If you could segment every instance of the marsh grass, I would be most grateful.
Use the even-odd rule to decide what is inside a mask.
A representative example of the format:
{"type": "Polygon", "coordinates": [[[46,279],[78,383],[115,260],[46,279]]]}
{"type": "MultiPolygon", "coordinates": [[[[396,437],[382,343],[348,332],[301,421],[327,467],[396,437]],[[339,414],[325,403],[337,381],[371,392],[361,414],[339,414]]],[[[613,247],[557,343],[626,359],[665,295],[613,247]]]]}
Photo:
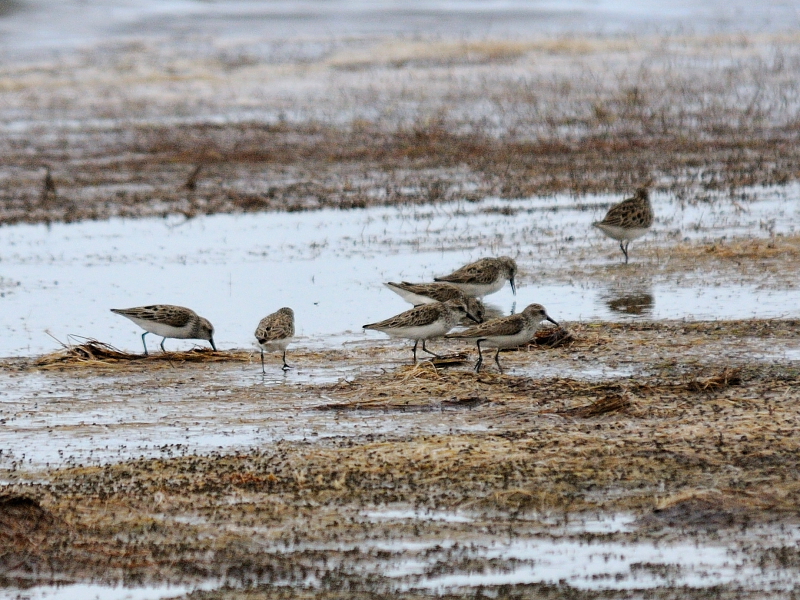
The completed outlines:
{"type": "MultiPolygon", "coordinates": [[[[251,58],[243,69],[223,69],[212,52],[174,81],[113,77],[134,50],[124,46],[110,51],[109,74],[100,75],[88,65],[77,65],[68,83],[41,85],[45,73],[11,65],[4,70],[8,114],[70,118],[77,126],[41,125],[40,130],[10,133],[1,140],[0,222],[100,219],[116,215],[132,216],[355,207],[434,202],[491,195],[512,198],[554,193],[625,192],[654,176],[659,188],[691,200],[709,190],[730,192],[747,186],[787,184],[800,178],[797,136],[800,126],[800,43],[795,35],[561,39],[524,42],[385,41],[328,51],[315,59],[283,57],[280,71],[265,58],[251,58]],[[259,99],[253,107],[226,121],[211,117],[219,112],[238,114],[227,91],[232,86],[259,99]],[[59,196],[42,201],[41,184],[45,165],[50,167],[59,196]],[[142,104],[148,106],[145,118],[130,120],[142,104]],[[98,111],[106,116],[102,128],[91,124],[98,111]]],[[[138,48],[167,70],[178,59],[159,49],[138,48]]]]}
{"type": "MultiPolygon", "coordinates": [[[[7,495],[28,498],[58,525],[40,536],[24,514],[13,525],[32,534],[20,541],[18,567],[7,572],[7,582],[26,573],[59,573],[77,579],[134,584],[195,581],[218,577],[234,586],[288,584],[301,585],[311,573],[320,578],[319,593],[342,588],[388,592],[397,581],[380,576],[364,579],[362,568],[417,556],[407,550],[380,556],[368,548],[376,540],[452,540],[469,545],[476,534],[524,536],[539,520],[557,516],[565,522],[581,515],[630,513],[638,517],[636,529],[628,534],[603,534],[603,539],[668,541],[688,535],[694,540],[740,539],[748,527],[770,522],[795,523],[800,495],[798,435],[800,373],[794,360],[754,359],[752,354],[731,355],[730,344],[791,344],[799,339],[796,320],[744,320],[689,323],[663,322],[570,324],[572,343],[552,349],[537,346],[509,354],[507,361],[514,370],[531,361],[636,360],[642,370],[634,377],[585,378],[472,372],[469,368],[439,368],[429,363],[369,370],[333,384],[264,387],[257,384],[233,389],[229,402],[256,405],[298,421],[320,415],[316,408],[334,409],[329,418],[409,412],[418,429],[412,435],[364,429],[352,434],[279,441],[263,447],[174,456],[130,458],[117,463],[66,467],[21,477],[1,490],[7,495]],[[362,513],[378,507],[455,512],[473,519],[461,524],[427,520],[383,521],[364,518],[362,513]]],[[[386,355],[367,347],[351,347],[347,356],[362,364],[386,362],[386,355]]],[[[764,554],[758,544],[748,546],[748,560],[792,564],[794,554],[764,554]]],[[[475,568],[506,568],[515,563],[475,559],[475,568]]],[[[81,382],[112,391],[99,363],[98,378],[81,382]]],[[[201,363],[184,366],[196,380],[205,377],[201,363]]],[[[137,375],[149,363],[136,361],[137,375]]],[[[155,368],[152,381],[159,381],[163,372],[155,368]]]]}

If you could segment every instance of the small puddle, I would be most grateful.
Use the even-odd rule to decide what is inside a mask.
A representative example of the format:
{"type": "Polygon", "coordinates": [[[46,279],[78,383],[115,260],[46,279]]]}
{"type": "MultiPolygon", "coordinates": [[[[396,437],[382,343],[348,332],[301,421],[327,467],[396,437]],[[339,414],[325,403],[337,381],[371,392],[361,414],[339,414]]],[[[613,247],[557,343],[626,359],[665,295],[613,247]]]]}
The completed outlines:
{"type": "Polygon", "coordinates": [[[468,523],[474,520],[470,517],[459,513],[455,513],[439,511],[392,510],[376,510],[363,512],[363,516],[372,521],[418,520],[427,521],[439,521],[455,523],[468,523]]]}
{"type": "Polygon", "coordinates": [[[523,540],[505,544],[499,543],[488,546],[481,557],[486,560],[512,561],[518,564],[514,568],[481,572],[454,573],[435,577],[424,577],[408,587],[434,590],[440,593],[462,587],[494,586],[533,583],[559,584],[564,583],[575,588],[592,589],[640,589],[660,586],[679,587],[710,587],[738,581],[749,585],[792,586],[797,580],[797,574],[787,575],[783,578],[777,573],[766,575],[758,565],[749,564],[726,547],[683,543],[674,544],[589,542],[569,540],[523,540]]]}
{"type": "Polygon", "coordinates": [[[454,412],[445,421],[435,416],[439,411],[413,412],[351,411],[335,412],[315,410],[317,406],[331,401],[324,396],[309,397],[290,384],[261,379],[260,364],[242,368],[219,367],[205,370],[202,377],[187,377],[184,371],[164,371],[155,378],[148,372],[86,377],[52,373],[0,374],[0,469],[22,471],[65,466],[100,464],[138,457],[165,457],[260,447],[282,440],[292,441],[317,440],[337,436],[446,434],[454,429],[465,431],[484,429],[466,413],[454,412]]]}
{"type": "Polygon", "coordinates": [[[156,600],[180,597],[200,589],[212,589],[210,585],[174,586],[157,586],[135,587],[111,586],[96,584],[73,583],[60,585],[37,586],[25,589],[15,588],[0,588],[0,600],[156,600]]]}
{"type": "MultiPolygon", "coordinates": [[[[519,296],[513,297],[509,286],[487,299],[503,315],[540,301],[557,320],[698,319],[800,316],[800,290],[708,278],[679,285],[663,283],[656,274],[634,267],[616,270],[610,281],[559,280],[558,273],[585,264],[606,265],[618,261],[613,244],[590,226],[618,196],[556,197],[510,201],[493,199],[428,206],[381,207],[361,210],[204,216],[188,221],[181,218],[127,220],[49,225],[17,225],[0,228],[0,356],[30,356],[58,349],[59,343],[91,337],[128,351],[141,351],[140,329],[108,309],[158,303],[187,305],[214,322],[218,347],[254,347],[253,331],[260,318],[284,305],[294,307],[301,345],[335,347],[350,341],[366,341],[383,337],[362,332],[361,325],[406,310],[409,306],[381,284],[394,280],[425,281],[485,255],[509,254],[517,258],[521,270],[519,296]]],[[[653,201],[659,216],[654,231],[636,245],[668,246],[676,240],[764,237],[772,233],[793,233],[800,216],[800,186],[754,191],[756,199],[742,204],[722,199],[711,204],[686,205],[656,193],[653,201]]],[[[169,349],[191,348],[193,341],[167,340],[169,349]]],[[[154,351],[158,340],[150,339],[154,351]]]]}
{"type": "Polygon", "coordinates": [[[792,590],[800,581],[800,571],[795,564],[767,564],[762,553],[772,557],[776,549],[785,548],[792,552],[800,540],[800,526],[755,525],[746,529],[716,530],[713,536],[698,535],[687,541],[658,535],[653,539],[637,531],[632,514],[602,514],[563,522],[532,519],[528,528],[521,522],[514,527],[489,535],[478,533],[492,527],[492,519],[458,512],[376,509],[364,511],[361,515],[374,522],[436,520],[441,534],[416,538],[378,539],[340,545],[313,545],[293,550],[309,549],[347,553],[361,557],[360,562],[341,567],[364,578],[378,574],[392,581],[387,586],[394,591],[424,590],[440,594],[452,593],[458,590],[521,584],[545,584],[592,590],[627,590],[666,587],[708,588],[718,586],[735,585],[737,589],[769,590],[792,590]]]}

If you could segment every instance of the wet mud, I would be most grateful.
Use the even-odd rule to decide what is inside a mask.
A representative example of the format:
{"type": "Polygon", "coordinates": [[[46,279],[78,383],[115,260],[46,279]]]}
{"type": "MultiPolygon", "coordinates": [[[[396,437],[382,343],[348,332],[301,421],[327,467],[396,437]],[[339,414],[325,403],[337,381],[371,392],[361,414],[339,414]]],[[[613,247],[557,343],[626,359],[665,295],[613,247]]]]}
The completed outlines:
{"type": "MultiPolygon", "coordinates": [[[[623,597],[622,588],[639,587],[667,598],[673,585],[685,585],[696,598],[709,586],[724,597],[743,589],[781,597],[800,577],[794,543],[800,536],[797,472],[799,360],[774,354],[775,347],[800,348],[799,321],[749,320],[707,322],[565,323],[573,338],[559,347],[536,346],[503,353],[508,372],[473,372],[471,364],[435,367],[430,361],[411,365],[407,346],[394,341],[319,352],[296,351],[294,360],[300,373],[343,359],[361,366],[336,381],[318,383],[278,372],[263,378],[257,355],[204,352],[110,361],[78,355],[6,360],[2,369],[20,381],[43,376],[86,398],[47,398],[47,391],[3,405],[3,446],[16,437],[21,443],[37,427],[67,449],[76,439],[108,429],[120,447],[113,461],[87,446],[55,467],[44,448],[32,446],[2,459],[5,498],[17,498],[37,515],[2,512],[21,532],[43,522],[47,527],[4,574],[6,584],[86,581],[144,586],[209,584],[232,589],[193,592],[199,598],[247,598],[252,586],[269,597],[335,597],[343,589],[365,594],[404,593],[414,597],[483,585],[533,597],[595,597],[597,587],[610,597],[623,597]],[[143,434],[138,446],[116,408],[142,413],[175,402],[187,422],[203,419],[203,436],[183,439],[184,425],[158,417],[134,424],[143,434]],[[201,438],[251,427],[255,421],[277,437],[230,438],[221,448],[212,447],[201,438]],[[94,402],[75,425],[58,423],[57,414],[103,395],[116,397],[115,406],[103,409],[94,402]],[[581,561],[609,554],[624,557],[591,575],[581,561]],[[625,365],[632,369],[625,377],[613,373],[625,365]],[[564,554],[552,565],[541,557],[564,554]],[[692,550],[679,550],[689,539],[692,550]]],[[[449,352],[469,351],[469,346],[452,343],[449,352]]]]}
{"type": "MultiPolygon", "coordinates": [[[[198,599],[431,597],[608,598],[784,598],[800,589],[800,431],[800,314],[797,307],[800,238],[797,231],[800,38],[793,32],[732,35],[567,36],[537,40],[349,39],[271,44],[136,41],[15,61],[0,66],[0,297],[4,303],[0,380],[0,594],[17,599],[65,592],[106,598],[187,596],[198,599]],[[427,279],[475,258],[472,253],[514,254],[520,264],[520,298],[544,303],[570,336],[502,354],[506,372],[472,370],[476,350],[467,344],[435,341],[448,361],[410,364],[410,345],[358,334],[358,324],[389,316],[382,280],[427,279]],[[222,352],[194,349],[170,339],[168,352],[142,357],[136,330],[109,316],[108,307],[170,288],[219,326],[222,352]],[[654,232],[631,246],[632,264],[623,265],[616,244],[593,233],[591,221],[650,177],[656,215],[654,232]],[[268,356],[265,376],[249,335],[264,311],[253,299],[298,310],[299,338],[289,351],[294,370],[282,374],[276,355],[268,356]]],[[[515,298],[505,289],[494,297],[497,315],[516,310],[515,298]]]]}
{"type": "Polygon", "coordinates": [[[0,109],[0,223],[30,223],[151,216],[357,208],[425,204],[486,197],[517,198],[558,193],[624,193],[653,176],[659,190],[693,201],[716,191],[731,193],[752,185],[783,185],[799,180],[796,137],[800,42],[795,32],[766,34],[616,37],[568,36],[527,40],[356,39],[314,44],[298,40],[254,49],[242,42],[221,48],[200,40],[189,49],[147,41],[102,47],[102,66],[92,51],[33,61],[12,61],[0,71],[5,106],[0,109]]]}

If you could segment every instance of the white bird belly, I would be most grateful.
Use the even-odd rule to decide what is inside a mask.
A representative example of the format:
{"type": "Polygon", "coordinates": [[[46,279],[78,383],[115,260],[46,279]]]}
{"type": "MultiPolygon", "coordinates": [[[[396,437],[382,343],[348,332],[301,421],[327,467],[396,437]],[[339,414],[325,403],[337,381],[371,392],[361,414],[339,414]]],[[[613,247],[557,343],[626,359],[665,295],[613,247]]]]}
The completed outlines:
{"type": "Polygon", "coordinates": [[[437,302],[435,299],[429,297],[414,293],[404,289],[386,284],[388,288],[399,295],[406,301],[416,306],[423,304],[431,304],[437,302]]]}
{"type": "Polygon", "coordinates": [[[607,236],[619,241],[631,241],[639,238],[645,235],[650,230],[647,228],[625,228],[617,226],[600,223],[599,222],[594,225],[603,231],[607,236]]]}
{"type": "Polygon", "coordinates": [[[518,347],[528,343],[532,340],[537,329],[526,329],[516,334],[504,336],[488,336],[484,338],[480,338],[482,347],[504,348],[509,348],[518,347]]]}
{"type": "Polygon", "coordinates": [[[392,337],[396,337],[408,339],[421,340],[425,340],[442,336],[453,328],[444,322],[438,322],[433,324],[422,326],[417,326],[386,329],[382,329],[383,332],[392,337]]]}
{"type": "Polygon", "coordinates": [[[263,350],[267,352],[282,351],[286,350],[289,344],[292,340],[292,338],[284,338],[284,339],[268,341],[260,344],[259,345],[263,350]]]}
{"type": "Polygon", "coordinates": [[[506,280],[499,277],[497,280],[489,284],[463,283],[452,283],[463,291],[466,295],[481,298],[487,295],[493,294],[503,288],[506,280]]]}
{"type": "Polygon", "coordinates": [[[192,339],[191,323],[181,327],[175,327],[162,323],[134,317],[127,317],[133,322],[148,332],[167,338],[184,339],[192,339]]]}

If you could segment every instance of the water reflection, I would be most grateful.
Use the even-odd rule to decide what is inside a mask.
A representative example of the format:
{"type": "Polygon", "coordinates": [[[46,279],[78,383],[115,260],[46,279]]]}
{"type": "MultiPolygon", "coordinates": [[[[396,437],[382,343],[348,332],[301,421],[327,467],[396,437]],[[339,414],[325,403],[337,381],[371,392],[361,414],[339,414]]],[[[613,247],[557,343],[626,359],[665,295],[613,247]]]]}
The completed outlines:
{"type": "Polygon", "coordinates": [[[655,303],[652,285],[649,280],[637,279],[633,280],[627,279],[623,281],[615,281],[599,296],[611,313],[616,315],[638,317],[652,317],[654,311],[655,303]]]}

